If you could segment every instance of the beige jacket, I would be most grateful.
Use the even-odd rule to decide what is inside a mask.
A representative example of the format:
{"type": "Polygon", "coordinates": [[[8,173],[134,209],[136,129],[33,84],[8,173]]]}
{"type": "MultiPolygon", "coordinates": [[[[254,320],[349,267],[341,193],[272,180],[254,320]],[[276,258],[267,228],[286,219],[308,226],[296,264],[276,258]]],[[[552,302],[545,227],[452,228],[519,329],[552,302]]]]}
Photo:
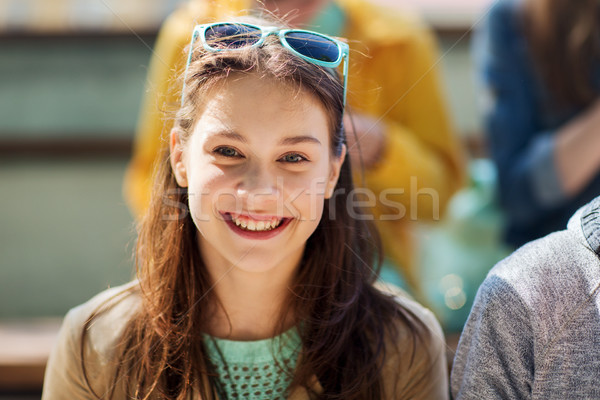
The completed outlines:
{"type": "MultiPolygon", "coordinates": [[[[141,299],[136,281],[125,285],[104,291],[87,302],[69,311],[65,318],[56,344],[50,356],[46,369],[42,400],[108,399],[114,380],[115,366],[113,362],[114,350],[125,326],[140,307],[141,299]],[[87,374],[89,385],[85,381],[81,360],[81,338],[84,324],[92,314],[104,302],[114,296],[118,298],[114,307],[96,317],[90,327],[84,348],[87,374]]],[[[397,301],[423,321],[431,333],[431,340],[428,347],[417,348],[413,365],[409,370],[406,361],[410,356],[410,350],[391,353],[386,362],[383,369],[386,399],[427,399],[444,400],[448,398],[447,366],[446,361],[444,336],[438,323],[432,313],[401,293],[395,292],[397,301]]],[[[123,380],[116,382],[114,400],[126,399],[123,380]]],[[[293,391],[289,398],[295,400],[308,399],[308,393],[303,389],[293,391]]],[[[406,340],[407,330],[401,331],[396,343],[401,343],[406,340]]],[[[315,389],[319,390],[320,386],[315,378],[315,389]]]]}

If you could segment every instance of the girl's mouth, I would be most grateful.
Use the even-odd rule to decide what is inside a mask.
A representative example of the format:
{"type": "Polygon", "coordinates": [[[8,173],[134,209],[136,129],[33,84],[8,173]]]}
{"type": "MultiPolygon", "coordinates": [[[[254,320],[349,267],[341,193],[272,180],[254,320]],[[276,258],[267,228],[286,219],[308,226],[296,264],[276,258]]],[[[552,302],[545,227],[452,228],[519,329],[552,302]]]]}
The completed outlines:
{"type": "Polygon", "coordinates": [[[282,222],[284,218],[272,217],[265,220],[257,220],[241,215],[237,216],[231,215],[232,220],[236,225],[242,229],[250,231],[269,231],[278,227],[282,222]]]}
{"type": "Polygon", "coordinates": [[[280,233],[288,225],[292,218],[269,216],[255,216],[251,217],[247,215],[222,212],[221,215],[229,227],[236,233],[244,237],[256,239],[267,239],[280,233]]]}

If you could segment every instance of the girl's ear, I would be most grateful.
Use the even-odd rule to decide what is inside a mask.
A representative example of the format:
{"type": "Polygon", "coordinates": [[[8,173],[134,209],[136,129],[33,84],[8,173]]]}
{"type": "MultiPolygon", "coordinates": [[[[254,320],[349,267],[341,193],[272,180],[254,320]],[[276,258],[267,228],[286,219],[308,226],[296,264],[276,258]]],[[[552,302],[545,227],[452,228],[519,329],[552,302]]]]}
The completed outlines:
{"type": "Polygon", "coordinates": [[[183,153],[183,147],[180,138],[182,132],[180,128],[174,127],[170,133],[170,138],[169,142],[170,146],[170,161],[173,173],[179,186],[184,187],[188,186],[186,166],[184,162],[183,153]]]}
{"type": "Polygon", "coordinates": [[[334,190],[338,180],[341,168],[346,156],[347,149],[345,144],[343,144],[341,153],[339,157],[334,157],[331,161],[331,169],[329,178],[326,187],[325,194],[325,198],[328,199],[332,197],[334,190]]]}

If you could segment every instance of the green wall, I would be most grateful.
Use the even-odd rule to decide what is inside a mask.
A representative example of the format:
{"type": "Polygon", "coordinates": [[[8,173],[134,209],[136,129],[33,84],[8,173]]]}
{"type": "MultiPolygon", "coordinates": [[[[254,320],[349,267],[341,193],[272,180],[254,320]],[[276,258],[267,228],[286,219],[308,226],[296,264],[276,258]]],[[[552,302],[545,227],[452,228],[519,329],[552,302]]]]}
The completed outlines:
{"type": "Polygon", "coordinates": [[[127,281],[132,275],[131,251],[135,235],[132,221],[121,195],[121,182],[126,160],[74,160],[15,159],[0,161],[0,298],[0,318],[64,314],[69,308],[82,302],[103,288],[127,281]]]}
{"type": "Polygon", "coordinates": [[[137,37],[115,37],[98,38],[74,38],[68,37],[46,38],[0,38],[0,139],[7,136],[28,137],[78,137],[89,133],[100,134],[104,137],[118,137],[124,134],[130,135],[135,126],[140,98],[144,88],[150,51],[137,37]]]}
{"type": "MultiPolygon", "coordinates": [[[[82,302],[104,288],[127,281],[132,276],[133,264],[131,256],[135,237],[132,219],[121,195],[122,178],[128,158],[126,154],[99,157],[67,156],[35,157],[4,153],[0,157],[0,318],[55,315],[63,315],[69,308],[82,302]]],[[[0,144],[6,140],[65,139],[128,139],[133,135],[151,51],[136,37],[74,38],[67,37],[41,38],[1,38],[0,44],[0,144]]]]}

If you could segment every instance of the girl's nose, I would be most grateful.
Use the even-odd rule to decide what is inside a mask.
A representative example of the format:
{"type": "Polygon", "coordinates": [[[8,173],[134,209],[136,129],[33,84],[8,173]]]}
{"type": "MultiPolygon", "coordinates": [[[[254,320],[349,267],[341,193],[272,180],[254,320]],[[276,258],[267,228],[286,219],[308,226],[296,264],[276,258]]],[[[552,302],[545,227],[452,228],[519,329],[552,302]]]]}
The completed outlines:
{"type": "Polygon", "coordinates": [[[280,196],[283,183],[282,177],[271,173],[264,168],[259,167],[249,168],[237,188],[237,196],[245,202],[247,207],[257,211],[266,210],[272,207],[273,203],[277,202],[280,196]]]}

